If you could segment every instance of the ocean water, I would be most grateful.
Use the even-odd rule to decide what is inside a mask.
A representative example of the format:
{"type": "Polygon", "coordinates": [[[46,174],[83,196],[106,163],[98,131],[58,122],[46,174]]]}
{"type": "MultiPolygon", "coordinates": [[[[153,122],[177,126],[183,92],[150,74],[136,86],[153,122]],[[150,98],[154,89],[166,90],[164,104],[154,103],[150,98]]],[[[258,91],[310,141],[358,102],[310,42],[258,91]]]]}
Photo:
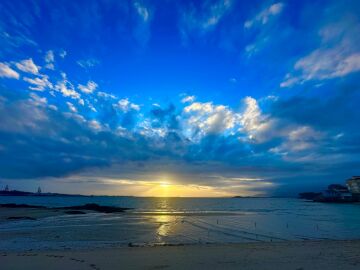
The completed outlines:
{"type": "Polygon", "coordinates": [[[126,213],[112,214],[95,213],[84,215],[61,215],[44,218],[33,221],[8,221],[0,223],[0,249],[73,248],[108,246],[140,245],[175,244],[261,242],[296,240],[351,239],[360,239],[360,204],[331,204],[317,203],[291,198],[151,198],[95,196],[83,197],[0,197],[0,203],[23,203],[55,207],[77,205],[88,203],[134,208],[126,213]]]}

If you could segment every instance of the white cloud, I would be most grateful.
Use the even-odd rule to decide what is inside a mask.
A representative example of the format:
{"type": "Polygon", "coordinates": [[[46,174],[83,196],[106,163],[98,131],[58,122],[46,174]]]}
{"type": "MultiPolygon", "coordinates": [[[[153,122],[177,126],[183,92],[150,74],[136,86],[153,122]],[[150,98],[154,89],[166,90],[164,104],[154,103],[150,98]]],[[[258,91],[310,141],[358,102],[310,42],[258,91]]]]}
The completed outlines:
{"type": "Polygon", "coordinates": [[[65,97],[69,97],[73,99],[80,99],[80,94],[74,90],[74,86],[66,79],[66,74],[63,73],[63,80],[57,82],[56,87],[55,85],[55,90],[61,93],[65,97]]]}
{"type": "Polygon", "coordinates": [[[183,12],[181,19],[180,26],[180,30],[184,39],[186,39],[189,32],[195,31],[206,32],[214,29],[226,14],[230,10],[232,6],[232,0],[219,0],[215,3],[211,5],[206,2],[201,6],[199,12],[193,5],[187,10],[183,12]]]}
{"type": "Polygon", "coordinates": [[[138,111],[140,110],[140,106],[136,104],[132,103],[126,98],[124,99],[119,100],[117,104],[114,104],[114,107],[119,109],[124,112],[129,112],[127,111],[134,110],[138,111]]]}
{"type": "Polygon", "coordinates": [[[86,85],[82,85],[80,84],[78,85],[78,89],[84,93],[89,94],[94,92],[98,86],[95,82],[91,81],[88,81],[86,85]]]}
{"type": "Polygon", "coordinates": [[[70,102],[66,102],[67,105],[70,111],[76,113],[77,111],[76,107],[70,102]]]}
{"type": "Polygon", "coordinates": [[[14,70],[6,63],[1,63],[0,61],[0,77],[8,78],[19,79],[19,73],[14,70]]]}
{"type": "Polygon", "coordinates": [[[309,55],[297,61],[294,67],[295,71],[300,71],[301,74],[298,76],[291,74],[287,74],[284,81],[279,85],[282,87],[290,87],[298,83],[303,83],[310,80],[322,80],[345,76],[353,72],[360,71],[360,53],[355,53],[348,55],[349,56],[344,55],[344,51],[339,47],[331,49],[320,49],[316,50],[309,55]]]}
{"type": "Polygon", "coordinates": [[[244,129],[248,132],[256,131],[260,126],[261,124],[261,112],[259,106],[257,102],[254,98],[250,97],[246,97],[243,101],[244,105],[245,105],[245,109],[241,116],[241,122],[244,129]]]}
{"type": "Polygon", "coordinates": [[[65,57],[67,54],[68,53],[64,50],[62,50],[59,52],[59,56],[62,58],[66,58],[65,57]]]}
{"type": "Polygon", "coordinates": [[[197,98],[194,96],[186,96],[180,101],[183,103],[190,103],[195,102],[193,101],[197,98]]]}
{"type": "Polygon", "coordinates": [[[282,3],[276,3],[258,13],[253,19],[249,20],[248,20],[244,23],[244,27],[246,28],[250,28],[257,24],[261,24],[263,25],[268,23],[271,17],[273,17],[281,13],[284,7],[284,4],[282,3]]]}
{"type": "Polygon", "coordinates": [[[187,106],[183,109],[183,113],[182,117],[183,121],[183,129],[186,136],[196,140],[208,134],[212,133],[217,134],[227,132],[231,133],[236,131],[235,126],[239,124],[240,116],[236,113],[235,113],[226,106],[222,105],[215,105],[211,102],[202,103],[200,102],[196,102],[187,106]]]}
{"type": "Polygon", "coordinates": [[[41,97],[37,95],[34,93],[30,93],[30,97],[32,98],[34,104],[38,106],[42,106],[47,104],[47,99],[45,97],[41,97]]]}
{"type": "Polygon", "coordinates": [[[294,153],[316,148],[319,144],[318,142],[323,138],[324,134],[321,133],[308,126],[297,126],[288,132],[288,136],[287,136],[285,141],[280,145],[271,149],[270,148],[270,152],[283,155],[294,154],[294,153]]]}
{"type": "Polygon", "coordinates": [[[145,23],[146,22],[149,20],[149,10],[143,5],[138,2],[134,2],[134,6],[138,14],[142,19],[145,23]]]}
{"type": "Polygon", "coordinates": [[[284,87],[291,87],[297,84],[302,84],[311,80],[324,80],[346,76],[351,73],[360,71],[360,50],[358,44],[360,33],[360,24],[355,24],[347,22],[336,24],[327,26],[320,30],[321,42],[320,47],[316,49],[308,55],[303,57],[296,62],[293,68],[293,71],[287,74],[279,86],[284,87]]]}
{"type": "Polygon", "coordinates": [[[93,58],[89,58],[89,59],[78,60],[77,63],[79,66],[85,69],[91,68],[99,64],[100,63],[99,60],[93,58]]]}
{"type": "Polygon", "coordinates": [[[54,54],[52,50],[50,50],[45,54],[44,59],[47,64],[44,66],[49,69],[54,70],[55,67],[54,66],[55,59],[54,54]]]}
{"type": "Polygon", "coordinates": [[[28,58],[30,59],[23,60],[19,62],[15,63],[16,67],[20,70],[24,72],[29,73],[36,75],[39,73],[39,67],[33,62],[32,58],[28,58]]]}
{"type": "MultiPolygon", "coordinates": [[[[166,136],[168,129],[164,127],[153,127],[152,122],[150,119],[147,118],[145,119],[139,123],[138,127],[139,131],[140,134],[146,137],[150,137],[154,139],[157,138],[163,138],[166,136]]],[[[154,147],[158,147],[160,148],[163,144],[163,142],[156,140],[154,147]]],[[[127,134],[125,132],[120,129],[120,133],[118,134],[125,135],[127,134]]]]}
{"type": "Polygon", "coordinates": [[[232,1],[228,0],[223,0],[219,1],[215,4],[211,6],[210,7],[208,16],[202,23],[202,28],[205,29],[217,25],[222,18],[225,14],[230,8],[232,4],[232,1]]]}
{"type": "Polygon", "coordinates": [[[47,52],[45,56],[45,58],[44,58],[47,63],[51,63],[55,61],[54,54],[52,50],[51,50],[47,51],[47,52]]]}
{"type": "Polygon", "coordinates": [[[202,103],[200,102],[195,102],[185,107],[184,107],[182,115],[183,129],[185,136],[197,140],[206,135],[211,133],[229,135],[237,135],[242,140],[255,142],[257,143],[265,141],[269,139],[269,132],[273,127],[275,121],[268,116],[263,114],[262,113],[257,100],[251,97],[246,97],[241,102],[243,106],[239,111],[235,111],[228,107],[223,105],[215,105],[211,102],[202,103]]]}
{"type": "Polygon", "coordinates": [[[52,104],[48,106],[48,108],[54,111],[58,111],[58,110],[57,106],[56,106],[52,104]]]}
{"type": "Polygon", "coordinates": [[[96,131],[98,131],[102,130],[102,126],[101,125],[98,121],[94,120],[90,120],[89,122],[88,120],[88,124],[90,128],[96,131]]]}
{"type": "Polygon", "coordinates": [[[116,96],[108,93],[99,91],[98,93],[97,91],[97,96],[105,99],[116,99],[116,96]]]}
{"type": "Polygon", "coordinates": [[[48,88],[52,89],[53,87],[52,83],[49,81],[49,77],[47,75],[43,75],[39,74],[40,77],[32,78],[24,77],[24,79],[23,80],[33,85],[34,86],[29,86],[29,89],[36,91],[43,91],[47,88],[48,88]]]}

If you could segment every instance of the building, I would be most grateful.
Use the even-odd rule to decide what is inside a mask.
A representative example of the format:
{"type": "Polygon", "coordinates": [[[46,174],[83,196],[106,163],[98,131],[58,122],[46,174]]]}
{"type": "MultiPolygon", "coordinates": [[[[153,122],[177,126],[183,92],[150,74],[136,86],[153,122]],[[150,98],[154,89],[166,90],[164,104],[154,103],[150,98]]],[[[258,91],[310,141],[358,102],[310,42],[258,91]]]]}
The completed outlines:
{"type": "Polygon", "coordinates": [[[344,201],[351,201],[352,199],[352,195],[347,187],[339,184],[332,184],[330,185],[329,185],[327,190],[323,193],[325,200],[344,201]]]}
{"type": "Polygon", "coordinates": [[[360,200],[360,176],[353,176],[353,177],[347,180],[346,183],[349,190],[352,194],[352,195],[356,200],[360,200]]]}

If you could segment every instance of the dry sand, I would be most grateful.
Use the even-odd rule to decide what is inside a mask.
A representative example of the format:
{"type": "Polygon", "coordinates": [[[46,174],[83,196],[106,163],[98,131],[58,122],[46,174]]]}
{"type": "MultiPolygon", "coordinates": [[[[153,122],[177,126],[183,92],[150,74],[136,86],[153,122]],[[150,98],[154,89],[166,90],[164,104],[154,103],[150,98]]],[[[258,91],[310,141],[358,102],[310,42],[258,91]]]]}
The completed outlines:
{"type": "Polygon", "coordinates": [[[80,269],[186,269],[245,269],[260,270],[292,269],[296,270],[315,269],[327,270],[336,269],[360,269],[360,239],[351,241],[316,241],[269,243],[260,243],[212,245],[175,246],[141,247],[83,250],[51,251],[7,252],[0,252],[0,270],[33,269],[80,269]]]}

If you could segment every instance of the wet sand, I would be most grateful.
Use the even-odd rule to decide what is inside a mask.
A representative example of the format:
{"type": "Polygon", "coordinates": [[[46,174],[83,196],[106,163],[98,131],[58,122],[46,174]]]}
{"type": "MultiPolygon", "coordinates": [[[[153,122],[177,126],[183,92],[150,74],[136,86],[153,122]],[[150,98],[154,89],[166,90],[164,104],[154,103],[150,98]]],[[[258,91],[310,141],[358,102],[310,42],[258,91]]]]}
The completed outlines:
{"type": "MultiPolygon", "coordinates": [[[[123,247],[132,241],[132,238],[127,239],[129,235],[142,234],[146,235],[140,239],[150,238],[146,243],[154,243],[154,239],[160,242],[166,241],[168,236],[177,232],[179,227],[191,226],[191,216],[187,217],[185,221],[172,216],[155,216],[144,219],[137,215],[117,214],[99,214],[86,211],[87,215],[65,215],[64,210],[34,209],[18,209],[2,208],[0,212],[0,225],[4,226],[0,234],[0,270],[37,269],[167,269],[249,269],[255,270],[292,269],[296,270],[315,269],[360,269],[360,240],[285,241],[272,242],[266,241],[232,244],[205,244],[158,246],[123,247]],[[123,240],[124,243],[116,241],[110,245],[101,247],[94,245],[92,241],[112,240],[123,240]],[[35,220],[16,221],[9,220],[8,217],[27,217],[35,220]],[[74,245],[75,240],[83,245],[74,245]],[[65,218],[67,223],[60,224],[65,218]]],[[[212,230],[211,234],[216,234],[215,229],[220,229],[223,225],[217,223],[216,218],[211,225],[212,230]]],[[[191,229],[198,228],[201,223],[197,222],[191,229]]],[[[247,237],[251,234],[246,232],[247,237]]],[[[198,230],[196,234],[202,231],[198,230]]]]}
{"type": "Polygon", "coordinates": [[[96,269],[100,270],[113,269],[250,269],[255,270],[292,269],[296,270],[315,269],[340,269],[344,270],[351,269],[360,269],[360,240],[346,241],[328,241],[309,241],[270,243],[252,243],[217,245],[168,246],[148,247],[142,247],[82,250],[10,252],[0,252],[1,270],[38,269],[96,269]]]}

